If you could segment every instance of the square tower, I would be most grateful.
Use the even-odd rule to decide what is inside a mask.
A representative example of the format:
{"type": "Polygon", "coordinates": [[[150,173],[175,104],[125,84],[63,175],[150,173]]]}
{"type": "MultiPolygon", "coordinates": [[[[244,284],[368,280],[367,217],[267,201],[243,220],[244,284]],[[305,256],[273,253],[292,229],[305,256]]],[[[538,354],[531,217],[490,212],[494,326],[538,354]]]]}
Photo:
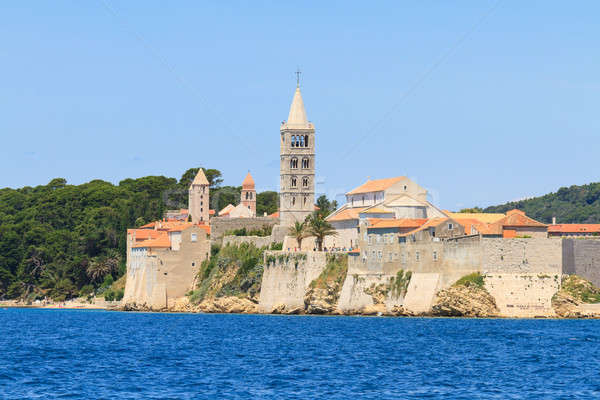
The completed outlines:
{"type": "Polygon", "coordinates": [[[295,92],[287,121],[283,122],[280,128],[280,204],[279,208],[280,216],[280,225],[285,226],[291,226],[296,221],[303,222],[307,216],[314,211],[315,193],[315,130],[313,124],[308,122],[300,89],[298,84],[295,92]]]}
{"type": "Polygon", "coordinates": [[[209,199],[210,201],[209,192],[209,183],[201,167],[189,188],[188,204],[189,212],[193,223],[198,224],[209,224],[209,199]]]}

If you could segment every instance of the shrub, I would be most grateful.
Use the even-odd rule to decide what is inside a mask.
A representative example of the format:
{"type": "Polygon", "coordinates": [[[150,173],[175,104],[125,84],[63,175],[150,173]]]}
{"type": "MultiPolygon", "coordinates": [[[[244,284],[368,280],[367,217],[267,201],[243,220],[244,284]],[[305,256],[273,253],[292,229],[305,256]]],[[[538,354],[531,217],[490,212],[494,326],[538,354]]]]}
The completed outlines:
{"type": "Polygon", "coordinates": [[[482,288],[483,286],[484,288],[484,277],[480,272],[476,272],[464,276],[457,281],[454,285],[455,286],[464,286],[468,287],[473,286],[482,288]]]}
{"type": "Polygon", "coordinates": [[[111,289],[109,289],[104,292],[104,299],[107,301],[114,301],[115,299],[115,294],[113,290],[111,289]]]}
{"type": "Polygon", "coordinates": [[[79,290],[79,296],[82,297],[86,297],[94,292],[94,288],[93,285],[89,284],[84,286],[79,290]]]}
{"type": "Polygon", "coordinates": [[[274,242],[276,243],[271,243],[270,250],[282,250],[283,248],[283,242],[274,242]]]}
{"type": "Polygon", "coordinates": [[[117,301],[121,301],[123,299],[124,293],[124,289],[120,289],[114,292],[114,300],[117,301]]]}
{"type": "Polygon", "coordinates": [[[412,275],[412,271],[405,271],[401,269],[397,272],[396,277],[392,277],[390,281],[390,288],[392,292],[395,296],[400,296],[406,294],[408,286],[410,282],[412,275]]]}

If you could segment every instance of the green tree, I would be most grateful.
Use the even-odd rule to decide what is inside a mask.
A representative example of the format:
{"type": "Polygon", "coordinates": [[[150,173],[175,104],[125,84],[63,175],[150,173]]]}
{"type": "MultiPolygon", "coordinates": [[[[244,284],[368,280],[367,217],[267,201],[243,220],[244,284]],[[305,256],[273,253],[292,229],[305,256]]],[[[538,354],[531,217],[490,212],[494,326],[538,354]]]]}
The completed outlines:
{"type": "Polygon", "coordinates": [[[296,240],[300,249],[302,244],[303,239],[307,237],[307,233],[306,222],[302,222],[296,221],[293,226],[289,227],[288,234],[296,240]]]}
{"type": "Polygon", "coordinates": [[[337,232],[336,231],[331,224],[326,221],[323,216],[318,212],[313,212],[308,218],[308,231],[310,235],[315,237],[316,244],[319,251],[322,251],[325,238],[329,236],[336,236],[337,232]]]}

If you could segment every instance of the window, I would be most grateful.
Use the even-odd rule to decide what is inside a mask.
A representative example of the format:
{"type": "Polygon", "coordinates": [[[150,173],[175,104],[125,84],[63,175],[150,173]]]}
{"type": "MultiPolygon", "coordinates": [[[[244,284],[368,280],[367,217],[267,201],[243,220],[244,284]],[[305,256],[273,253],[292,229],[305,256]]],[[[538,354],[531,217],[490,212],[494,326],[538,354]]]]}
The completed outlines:
{"type": "Polygon", "coordinates": [[[405,192],[407,190],[407,186],[405,184],[403,188],[404,190],[405,192]]]}
{"type": "Polygon", "coordinates": [[[193,262],[191,263],[192,267],[195,266],[195,262],[193,262]]]}
{"type": "Polygon", "coordinates": [[[389,255],[389,261],[392,261],[392,257],[393,253],[390,252],[389,255]]]}
{"type": "Polygon", "coordinates": [[[307,203],[307,197],[304,197],[303,202],[305,206],[307,203]]]}
{"type": "Polygon", "coordinates": [[[433,251],[433,260],[436,261],[437,261],[438,257],[437,259],[437,251],[433,251]]]}
{"type": "Polygon", "coordinates": [[[302,186],[304,187],[308,187],[309,179],[306,177],[304,177],[302,181],[302,186]]]}
{"type": "Polygon", "coordinates": [[[291,187],[296,187],[297,185],[297,181],[296,177],[292,177],[291,180],[291,187]]]}
{"type": "Polygon", "coordinates": [[[453,224],[452,223],[448,223],[448,230],[452,230],[453,228],[453,224]]]}
{"type": "Polygon", "coordinates": [[[197,240],[197,234],[195,233],[191,233],[191,242],[196,242],[197,240]]]}
{"type": "Polygon", "coordinates": [[[309,167],[309,159],[307,158],[303,158],[302,163],[302,168],[308,169],[309,167]]]}
{"type": "Polygon", "coordinates": [[[382,252],[380,249],[378,252],[378,260],[381,260],[382,258],[382,252]]]}
{"type": "Polygon", "coordinates": [[[300,136],[300,147],[305,147],[304,142],[304,136],[300,136]]]}
{"type": "Polygon", "coordinates": [[[295,205],[295,197],[292,197],[292,205],[295,205]]]}
{"type": "Polygon", "coordinates": [[[295,147],[295,136],[294,134],[291,138],[291,147],[295,147]]]}
{"type": "Polygon", "coordinates": [[[295,136],[295,145],[296,147],[300,147],[300,136],[295,136]]]}
{"type": "Polygon", "coordinates": [[[305,147],[308,147],[309,139],[308,135],[305,135],[305,137],[304,141],[305,147]]]}
{"type": "Polygon", "coordinates": [[[290,161],[290,168],[295,169],[299,168],[298,167],[298,159],[296,158],[292,158],[290,161]]]}
{"type": "Polygon", "coordinates": [[[417,251],[415,255],[416,257],[416,261],[419,262],[420,260],[420,253],[417,251]]]}

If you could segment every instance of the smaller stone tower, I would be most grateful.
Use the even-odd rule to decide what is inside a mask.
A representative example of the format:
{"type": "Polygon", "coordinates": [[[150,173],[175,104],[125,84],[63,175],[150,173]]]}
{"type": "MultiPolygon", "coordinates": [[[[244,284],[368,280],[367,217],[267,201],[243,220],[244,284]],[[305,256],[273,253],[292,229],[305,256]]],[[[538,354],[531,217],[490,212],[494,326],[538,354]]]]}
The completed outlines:
{"type": "Polygon", "coordinates": [[[209,183],[204,173],[202,168],[200,168],[189,189],[189,200],[188,204],[189,212],[192,218],[192,223],[209,225],[209,183]]]}
{"type": "Polygon", "coordinates": [[[249,209],[252,213],[252,217],[256,217],[256,196],[255,183],[249,171],[247,175],[242,183],[241,200],[241,204],[249,209]]]}

